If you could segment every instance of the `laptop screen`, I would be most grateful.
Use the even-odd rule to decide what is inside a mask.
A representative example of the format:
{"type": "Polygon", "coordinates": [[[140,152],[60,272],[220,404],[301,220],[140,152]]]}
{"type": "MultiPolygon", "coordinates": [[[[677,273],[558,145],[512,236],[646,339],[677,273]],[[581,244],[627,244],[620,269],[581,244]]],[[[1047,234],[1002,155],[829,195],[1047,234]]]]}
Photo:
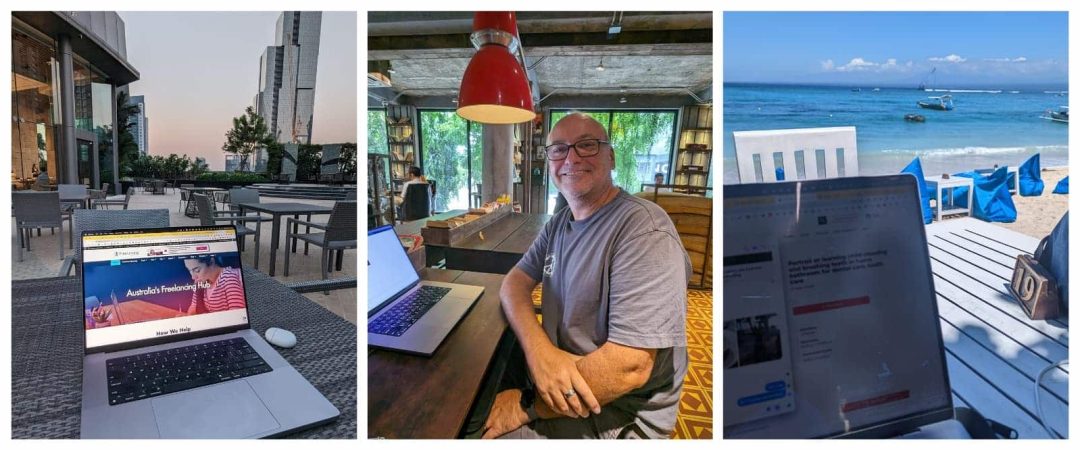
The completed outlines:
{"type": "Polygon", "coordinates": [[[397,235],[392,226],[388,225],[369,231],[368,236],[368,313],[378,308],[401,292],[419,281],[419,277],[405,252],[397,235]]]}
{"type": "Polygon", "coordinates": [[[247,325],[248,314],[235,231],[233,227],[192,227],[186,228],[97,232],[87,232],[82,236],[85,344],[87,351],[134,342],[247,325]]]}
{"type": "Polygon", "coordinates": [[[807,438],[880,433],[892,425],[950,411],[952,406],[919,196],[912,175],[724,186],[723,301],[724,438],[807,438]]]}

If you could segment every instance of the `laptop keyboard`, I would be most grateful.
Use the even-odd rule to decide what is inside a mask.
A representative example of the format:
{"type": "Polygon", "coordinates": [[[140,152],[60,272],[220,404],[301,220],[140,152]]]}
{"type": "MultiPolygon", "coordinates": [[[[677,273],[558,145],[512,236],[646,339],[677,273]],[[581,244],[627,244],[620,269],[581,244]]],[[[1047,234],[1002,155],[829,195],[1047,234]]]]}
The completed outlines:
{"type": "Polygon", "coordinates": [[[199,387],[268,372],[273,370],[243,338],[229,339],[119,358],[106,360],[109,404],[115,405],[199,387]]]}
{"type": "Polygon", "coordinates": [[[369,333],[392,336],[401,336],[439,301],[450,292],[450,288],[430,286],[426,285],[399,300],[386,312],[368,324],[369,333]]]}

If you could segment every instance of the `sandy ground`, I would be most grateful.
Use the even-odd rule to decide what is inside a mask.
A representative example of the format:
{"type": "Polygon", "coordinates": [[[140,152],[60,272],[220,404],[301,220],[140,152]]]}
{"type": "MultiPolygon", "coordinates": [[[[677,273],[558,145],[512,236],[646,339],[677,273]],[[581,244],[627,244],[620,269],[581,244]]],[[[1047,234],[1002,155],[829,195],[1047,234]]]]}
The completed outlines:
{"type": "Polygon", "coordinates": [[[1059,181],[1068,175],[1067,168],[1043,169],[1042,176],[1044,183],[1043,193],[1039,196],[1026,197],[1015,194],[1012,198],[1017,210],[1017,220],[1012,223],[1000,223],[996,224],[1015,231],[1040,239],[1049,234],[1068,209],[1068,195],[1055,194],[1051,193],[1059,181]]]}
{"type": "MultiPolygon", "coordinates": [[[[1067,176],[1068,172],[1066,167],[1045,168],[1041,171],[1044,188],[1042,195],[1026,197],[1015,194],[1011,197],[1017,210],[1017,221],[1010,223],[993,223],[996,225],[1040,239],[1048,235],[1068,209],[1068,195],[1056,194],[1052,193],[1058,182],[1067,176]]],[[[966,216],[951,216],[944,219],[948,220],[966,216]]]]}

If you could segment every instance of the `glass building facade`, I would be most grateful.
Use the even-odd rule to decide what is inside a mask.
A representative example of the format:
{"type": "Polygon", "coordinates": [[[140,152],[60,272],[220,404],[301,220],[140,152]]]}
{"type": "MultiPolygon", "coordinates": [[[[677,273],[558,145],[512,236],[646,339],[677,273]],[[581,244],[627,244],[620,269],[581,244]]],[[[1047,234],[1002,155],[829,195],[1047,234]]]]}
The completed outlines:
{"type": "Polygon", "coordinates": [[[123,50],[123,23],[115,13],[103,12],[86,13],[14,12],[12,16],[12,189],[49,189],[56,184],[81,183],[97,189],[103,183],[116,183],[112,129],[115,120],[114,101],[117,88],[139,78],[116,49],[123,50]],[[108,23],[107,37],[97,36],[93,22],[104,32],[108,23]],[[62,63],[65,50],[71,55],[70,66],[62,63]],[[70,114],[70,122],[65,124],[65,113],[70,114]],[[48,175],[48,181],[41,175],[42,171],[48,175]],[[65,111],[65,100],[71,110],[65,111]]]}

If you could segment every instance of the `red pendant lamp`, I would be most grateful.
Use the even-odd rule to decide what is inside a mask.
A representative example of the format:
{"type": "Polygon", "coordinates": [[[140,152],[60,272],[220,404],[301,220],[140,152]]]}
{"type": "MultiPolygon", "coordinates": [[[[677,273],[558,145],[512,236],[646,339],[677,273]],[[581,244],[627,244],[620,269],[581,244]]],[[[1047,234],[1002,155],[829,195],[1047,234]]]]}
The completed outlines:
{"type": "Polygon", "coordinates": [[[514,124],[532,120],[536,115],[533,109],[532,95],[525,71],[513,54],[520,45],[514,12],[477,12],[474,16],[472,43],[478,48],[467,67],[460,86],[457,114],[465,119],[484,124],[514,124]]]}

